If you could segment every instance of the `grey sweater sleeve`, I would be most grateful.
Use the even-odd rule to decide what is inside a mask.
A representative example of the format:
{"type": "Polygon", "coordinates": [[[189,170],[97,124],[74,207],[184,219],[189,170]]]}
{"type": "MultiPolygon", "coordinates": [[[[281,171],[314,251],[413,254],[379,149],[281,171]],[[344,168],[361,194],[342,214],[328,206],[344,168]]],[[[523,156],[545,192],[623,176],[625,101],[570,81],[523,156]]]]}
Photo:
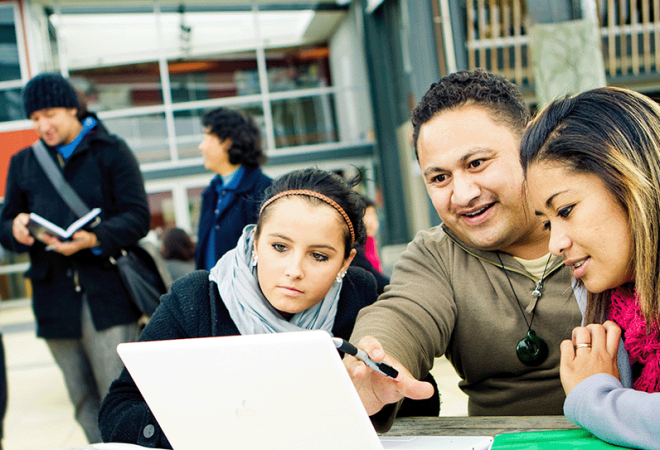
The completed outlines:
{"type": "Polygon", "coordinates": [[[623,387],[618,379],[610,375],[602,373],[591,376],[581,382],[569,393],[564,404],[564,413],[568,419],[592,433],[599,438],[607,442],[621,446],[645,449],[660,449],[660,393],[647,393],[623,387]]]}

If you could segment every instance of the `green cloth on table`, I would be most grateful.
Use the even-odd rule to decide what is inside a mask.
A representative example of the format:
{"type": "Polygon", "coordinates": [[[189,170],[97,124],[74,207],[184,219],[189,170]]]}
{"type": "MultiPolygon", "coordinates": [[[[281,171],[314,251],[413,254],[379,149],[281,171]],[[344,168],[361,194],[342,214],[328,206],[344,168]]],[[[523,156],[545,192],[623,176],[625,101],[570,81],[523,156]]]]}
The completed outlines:
{"type": "Polygon", "coordinates": [[[583,429],[568,430],[536,431],[528,432],[506,433],[495,436],[491,450],[503,449],[545,450],[598,449],[619,449],[624,448],[607,443],[599,439],[589,432],[583,429]]]}

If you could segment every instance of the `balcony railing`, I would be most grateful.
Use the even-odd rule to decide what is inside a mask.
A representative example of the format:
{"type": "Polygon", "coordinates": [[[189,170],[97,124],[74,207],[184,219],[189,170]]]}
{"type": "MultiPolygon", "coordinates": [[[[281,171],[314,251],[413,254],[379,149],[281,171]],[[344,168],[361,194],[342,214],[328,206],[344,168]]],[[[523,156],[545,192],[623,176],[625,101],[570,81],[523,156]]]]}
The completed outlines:
{"type": "Polygon", "coordinates": [[[660,0],[623,1],[619,0],[598,0],[598,14],[603,40],[603,54],[607,75],[613,77],[620,75],[637,75],[641,73],[657,73],[660,66],[660,52],[655,50],[660,47],[660,0]]]}
{"type": "MultiPolygon", "coordinates": [[[[492,72],[500,73],[519,85],[533,85],[533,78],[528,31],[531,23],[525,0],[468,0],[466,8],[468,65],[472,68],[481,67],[492,72]]],[[[654,75],[660,72],[660,42],[660,0],[595,0],[600,33],[602,38],[602,51],[607,79],[645,74],[654,75]]]]}
{"type": "Polygon", "coordinates": [[[521,85],[532,84],[532,69],[529,55],[527,30],[529,26],[529,18],[526,11],[526,2],[522,0],[467,0],[467,40],[468,62],[471,69],[480,67],[492,72],[502,74],[515,83],[521,85]]]}

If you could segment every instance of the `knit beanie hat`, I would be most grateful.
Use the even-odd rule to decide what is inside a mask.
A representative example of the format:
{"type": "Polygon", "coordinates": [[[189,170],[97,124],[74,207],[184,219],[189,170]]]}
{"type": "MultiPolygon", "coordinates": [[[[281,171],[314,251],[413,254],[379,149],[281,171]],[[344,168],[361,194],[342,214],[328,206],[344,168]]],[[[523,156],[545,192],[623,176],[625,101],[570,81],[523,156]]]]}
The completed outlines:
{"type": "Polygon", "coordinates": [[[64,78],[60,75],[55,73],[46,73],[35,76],[25,86],[23,90],[23,100],[25,112],[28,118],[33,112],[44,109],[57,107],[72,108],[79,108],[80,106],[77,93],[71,84],[64,78]]]}

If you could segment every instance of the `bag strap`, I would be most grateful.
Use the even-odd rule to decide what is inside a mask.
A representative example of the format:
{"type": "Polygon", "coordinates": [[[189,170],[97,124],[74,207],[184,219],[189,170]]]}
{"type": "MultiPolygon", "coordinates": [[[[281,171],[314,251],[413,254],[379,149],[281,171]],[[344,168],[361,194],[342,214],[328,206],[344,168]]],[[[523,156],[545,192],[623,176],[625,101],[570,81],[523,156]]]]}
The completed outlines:
{"type": "Polygon", "coordinates": [[[64,178],[61,171],[50,156],[43,143],[39,139],[32,145],[32,149],[41,167],[60,196],[73,212],[79,217],[81,217],[91,210],[90,209],[77,194],[64,178]]]}

